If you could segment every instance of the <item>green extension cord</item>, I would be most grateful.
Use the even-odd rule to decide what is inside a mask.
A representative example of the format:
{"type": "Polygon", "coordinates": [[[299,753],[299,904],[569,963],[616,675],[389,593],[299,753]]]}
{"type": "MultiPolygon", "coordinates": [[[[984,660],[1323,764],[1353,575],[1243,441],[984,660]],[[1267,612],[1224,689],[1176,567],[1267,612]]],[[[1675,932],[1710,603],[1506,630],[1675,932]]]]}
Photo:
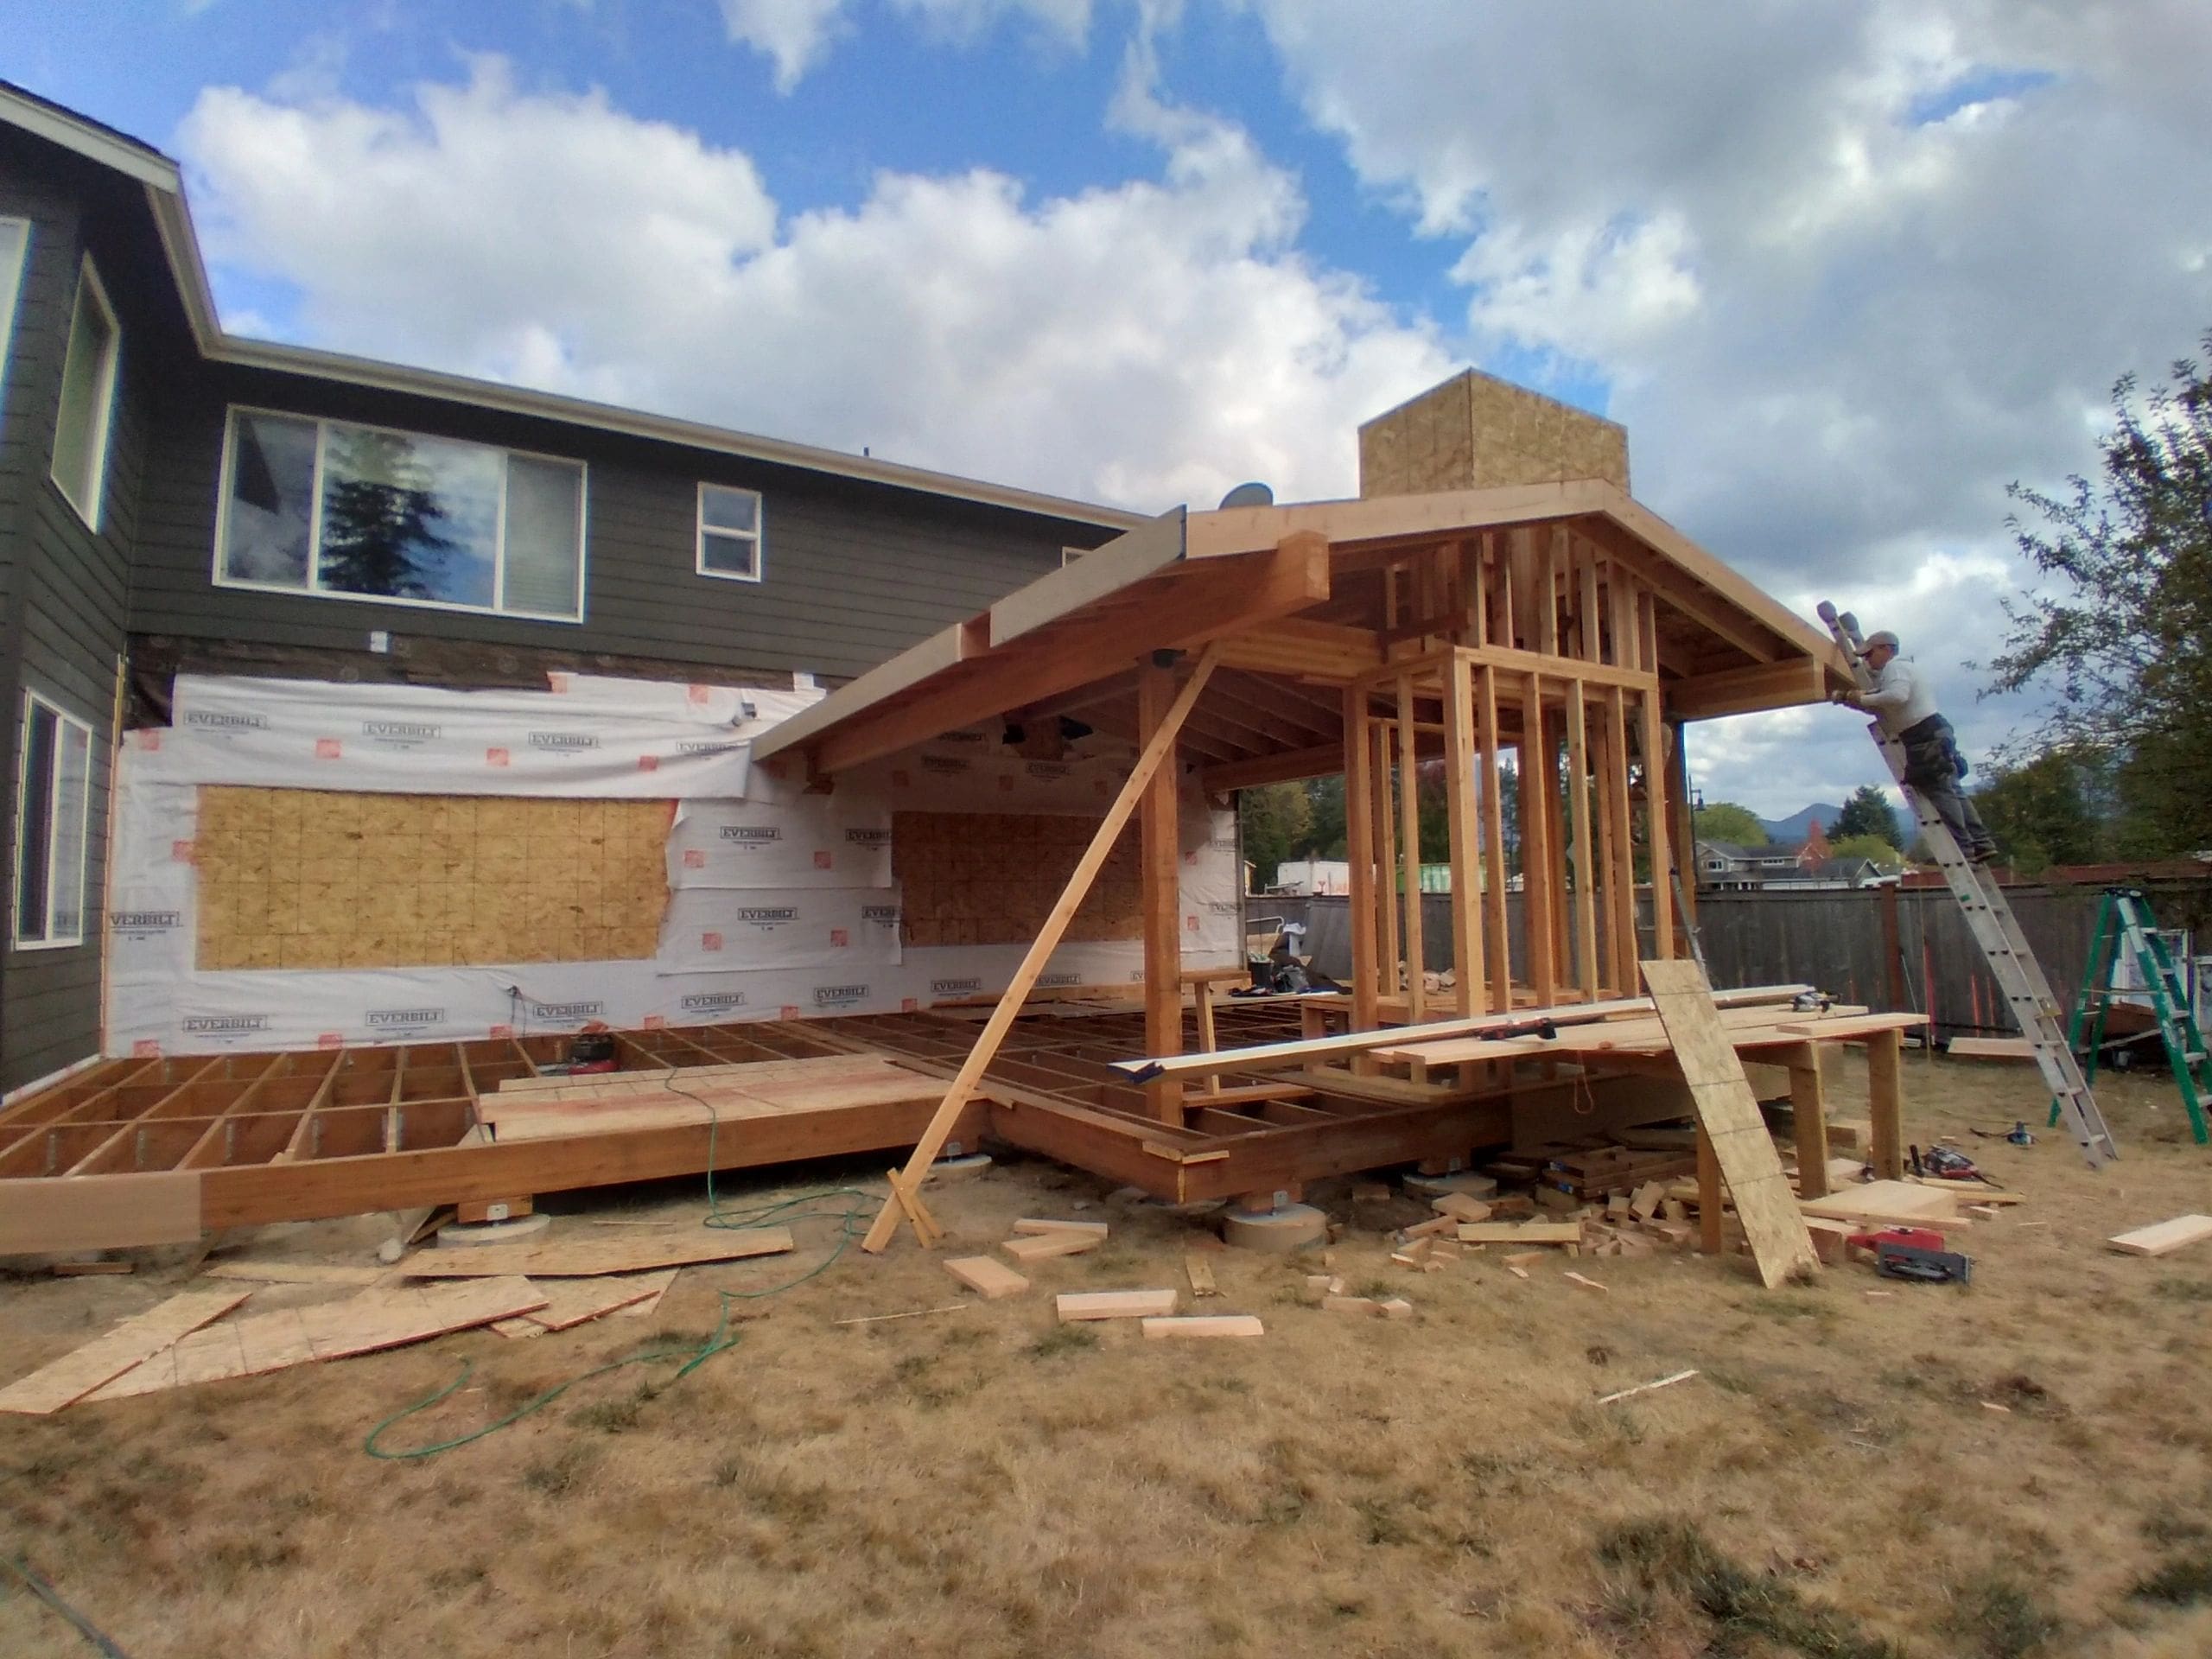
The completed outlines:
{"type": "Polygon", "coordinates": [[[747,1208],[724,1209],[716,1193],[715,1147],[720,1117],[709,1102],[676,1085],[671,1077],[662,1080],[666,1087],[696,1102],[710,1114],[706,1177],[709,1213],[702,1224],[710,1228],[740,1230],[759,1227],[780,1219],[787,1224],[810,1220],[834,1220],[838,1224],[834,1247],[824,1259],[798,1278],[753,1292],[720,1289],[717,1329],[696,1349],[664,1348],[639,1351],[573,1376],[532,1399],[497,1421],[456,1437],[416,1447],[387,1449],[379,1445],[380,1436],[400,1421],[440,1403],[459,1389],[473,1372],[473,1361],[465,1362],[458,1376],[440,1389],[378,1422],[365,1439],[362,1450],[373,1459],[404,1460],[430,1457],[481,1440],[542,1409],[575,1385],[629,1365],[677,1359],[684,1361],[669,1382],[679,1381],[716,1356],[736,1345],[740,1337],[728,1329],[732,1303],[780,1294],[804,1284],[828,1270],[867,1230],[861,1220],[877,1198],[855,1188],[831,1188],[747,1208]],[[841,1209],[813,1208],[825,1200],[846,1199],[841,1209]]]}

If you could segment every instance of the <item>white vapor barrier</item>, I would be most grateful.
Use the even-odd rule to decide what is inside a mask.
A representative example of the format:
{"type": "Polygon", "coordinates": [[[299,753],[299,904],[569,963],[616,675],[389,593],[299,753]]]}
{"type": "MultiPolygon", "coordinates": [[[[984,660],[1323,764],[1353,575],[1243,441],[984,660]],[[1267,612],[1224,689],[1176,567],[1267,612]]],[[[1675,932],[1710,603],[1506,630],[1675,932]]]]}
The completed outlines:
{"type": "MultiPolygon", "coordinates": [[[[1026,954],[1022,944],[902,947],[892,842],[894,812],[904,810],[1097,816],[1119,790],[1132,753],[1102,735],[1080,738],[1052,762],[1025,758],[1001,741],[1001,733],[963,734],[853,772],[824,791],[746,765],[753,740],[822,694],[814,690],[745,690],[553,676],[556,690],[517,693],[180,676],[174,728],[137,734],[118,753],[108,922],[106,1051],[111,1054],[208,1053],[886,1013],[996,995],[1026,954]],[[669,902],[656,955],[649,960],[315,970],[200,971],[195,968],[197,788],[204,783],[409,793],[677,799],[666,854],[669,902]],[[493,730],[562,735],[518,761],[512,745],[484,741],[493,730]],[[478,748],[507,747],[506,766],[486,768],[478,748]],[[338,755],[317,761],[314,744],[339,744],[338,755]]],[[[1185,968],[1217,967],[1241,961],[1233,814],[1210,810],[1187,791],[1181,816],[1182,953],[1185,968]]],[[[1063,944],[1048,962],[1041,987],[1127,986],[1142,983],[1142,945],[1135,940],[1063,944]]]]}
{"type": "Polygon", "coordinates": [[[820,694],[668,685],[571,675],[566,691],[456,691],[442,688],[179,675],[169,728],[133,732],[130,745],[147,759],[147,777],[164,781],[385,792],[660,799],[744,796],[748,789],[750,738],[817,699],[820,694]]]}

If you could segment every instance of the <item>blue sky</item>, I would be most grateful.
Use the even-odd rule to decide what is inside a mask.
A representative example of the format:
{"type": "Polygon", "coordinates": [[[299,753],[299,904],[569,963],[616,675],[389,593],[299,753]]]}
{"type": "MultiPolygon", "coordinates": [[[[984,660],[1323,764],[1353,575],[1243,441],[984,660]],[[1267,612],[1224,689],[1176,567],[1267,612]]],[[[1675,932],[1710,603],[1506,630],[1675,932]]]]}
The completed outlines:
{"type": "MultiPolygon", "coordinates": [[[[1789,8],[1761,0],[1593,0],[1569,9],[1443,0],[520,0],[501,4],[201,0],[85,8],[0,0],[0,73],[178,155],[226,319],[238,329],[531,384],[1148,510],[1257,476],[1292,499],[1352,493],[1357,423],[1471,363],[1626,423],[1637,494],[1802,612],[1823,597],[1901,628],[1977,754],[2024,729],[2033,704],[1974,700],[2023,574],[2005,531],[2005,485],[2088,469],[2109,385],[2130,369],[2153,378],[2212,321],[2212,118],[2196,81],[2212,48],[2212,10],[2191,0],[2097,0],[2042,10],[1936,0],[1789,8]]],[[[1878,778],[1873,753],[1847,715],[1804,710],[1705,727],[1694,748],[1705,791],[1775,816],[1878,778]]]]}

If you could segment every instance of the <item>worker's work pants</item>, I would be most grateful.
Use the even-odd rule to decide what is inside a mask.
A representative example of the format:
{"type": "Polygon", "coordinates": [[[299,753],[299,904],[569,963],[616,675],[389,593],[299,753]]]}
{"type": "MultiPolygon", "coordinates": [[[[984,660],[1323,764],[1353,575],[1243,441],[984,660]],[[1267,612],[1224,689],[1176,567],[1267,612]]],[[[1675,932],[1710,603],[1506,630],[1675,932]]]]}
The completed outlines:
{"type": "Polygon", "coordinates": [[[1996,843],[1957,785],[1961,768],[1951,726],[1941,715],[1935,715],[1898,734],[1906,757],[1904,782],[1936,810],[1963,855],[1970,856],[1993,849],[1996,843]]]}

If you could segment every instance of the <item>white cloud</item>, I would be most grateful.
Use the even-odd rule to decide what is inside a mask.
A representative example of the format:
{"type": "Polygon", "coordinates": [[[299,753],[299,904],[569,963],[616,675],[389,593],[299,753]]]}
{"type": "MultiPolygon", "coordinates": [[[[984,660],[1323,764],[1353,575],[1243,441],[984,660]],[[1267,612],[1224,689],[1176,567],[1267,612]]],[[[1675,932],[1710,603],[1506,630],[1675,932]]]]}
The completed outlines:
{"type": "Polygon", "coordinates": [[[1015,181],[983,169],[940,178],[883,174],[857,208],[781,215],[747,156],[615,110],[604,96],[524,92],[498,60],[477,60],[466,86],[424,85],[404,111],[327,99],[300,106],[231,89],[204,93],[180,134],[219,273],[297,289],[302,332],[311,343],[541,385],[898,460],[1147,509],[1213,500],[1230,484],[1258,476],[1287,497],[1348,494],[1355,486],[1357,423],[1448,373],[1452,364],[1431,333],[1404,326],[1348,276],[1316,269],[1291,249],[1305,209],[1298,187],[1236,127],[1166,109],[1136,89],[1123,104],[1147,112],[1166,156],[1160,176],[1033,202],[1015,181]]]}
{"type": "MultiPolygon", "coordinates": [[[[772,60],[777,90],[787,93],[830,56],[838,39],[853,32],[852,0],[718,0],[729,40],[751,47],[772,60]]],[[[953,41],[971,41],[1007,17],[1027,17],[1049,38],[1076,44],[1086,39],[1091,18],[1091,0],[893,0],[893,8],[934,34],[953,41]]]]}
{"type": "MultiPolygon", "coordinates": [[[[1562,7],[1468,6],[1460,0],[1402,0],[1384,15],[1363,0],[1235,0],[1259,15],[1311,119],[1337,136],[1362,181],[1455,254],[1478,353],[1535,351],[1578,363],[1613,388],[1609,412],[1629,426],[1637,493],[1759,582],[1805,607],[1823,596],[1918,633],[1970,748],[1986,751],[2024,710],[1974,702],[1967,659],[1988,658],[2001,625],[1995,601],[2024,579],[2003,528],[2005,483],[2094,468],[2082,417],[2125,369],[2155,376],[2212,321],[2203,203],[2212,200],[2212,105],[2200,93],[2212,15],[2198,0],[1891,0],[1829,8],[1712,0],[1689,9],[1626,0],[1562,7]],[[2049,80],[2024,91],[1980,91],[1993,71],[2042,73],[2049,80]],[[1974,574],[1916,589],[1945,556],[1974,574]]],[[[1781,798],[1808,771],[1842,786],[1881,777],[1871,747],[1792,716],[1752,749],[1749,721],[1700,734],[1707,753],[1725,758],[1718,792],[1781,798]]]]}

